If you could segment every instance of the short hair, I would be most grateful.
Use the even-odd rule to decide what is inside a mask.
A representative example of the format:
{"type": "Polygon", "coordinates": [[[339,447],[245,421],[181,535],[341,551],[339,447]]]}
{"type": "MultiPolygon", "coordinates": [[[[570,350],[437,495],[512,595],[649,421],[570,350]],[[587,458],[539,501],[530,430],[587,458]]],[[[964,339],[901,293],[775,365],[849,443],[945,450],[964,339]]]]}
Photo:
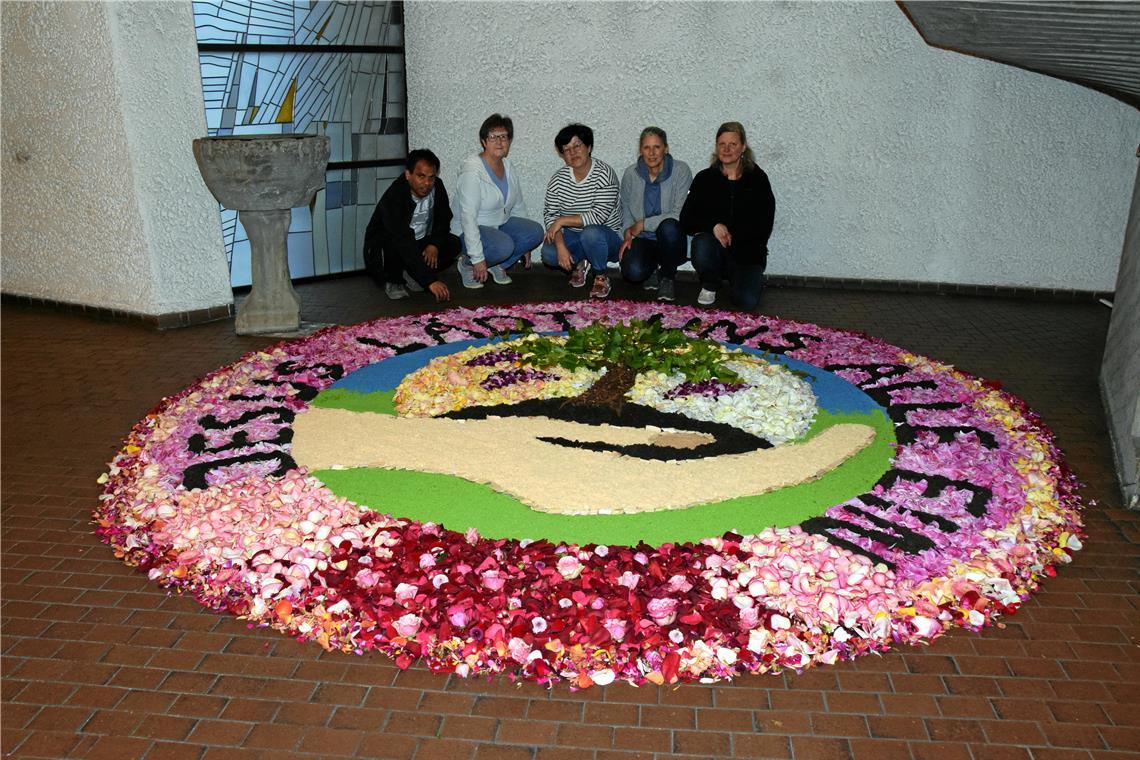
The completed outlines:
{"type": "Polygon", "coordinates": [[[659,138],[666,147],[668,147],[668,142],[666,132],[661,128],[654,126],[649,126],[643,129],[639,137],[639,147],[646,137],[651,135],[659,138]]]}
{"type": "Polygon", "coordinates": [[[594,142],[594,138],[592,129],[580,123],[572,123],[562,128],[557,134],[555,138],[555,147],[559,154],[562,154],[564,147],[576,137],[581,141],[584,146],[592,149],[594,142]]]}
{"type": "MultiPolygon", "coordinates": [[[[725,133],[733,133],[739,136],[741,143],[745,145],[745,149],[741,157],[741,163],[743,171],[749,171],[756,166],[753,152],[747,141],[745,130],[744,126],[739,122],[724,122],[717,130],[715,140],[718,140],[721,135],[725,133]]],[[[714,147],[710,166],[720,168],[720,162],[714,147]]]]}
{"type": "Polygon", "coordinates": [[[429,163],[437,173],[440,171],[440,160],[430,149],[417,149],[409,152],[406,157],[405,166],[406,170],[410,172],[414,172],[416,165],[422,161],[429,163]]]}
{"type": "Polygon", "coordinates": [[[513,139],[513,122],[511,118],[498,113],[494,113],[485,120],[480,127],[479,132],[479,136],[480,142],[486,141],[491,130],[500,127],[505,128],[509,139],[513,139]]]}

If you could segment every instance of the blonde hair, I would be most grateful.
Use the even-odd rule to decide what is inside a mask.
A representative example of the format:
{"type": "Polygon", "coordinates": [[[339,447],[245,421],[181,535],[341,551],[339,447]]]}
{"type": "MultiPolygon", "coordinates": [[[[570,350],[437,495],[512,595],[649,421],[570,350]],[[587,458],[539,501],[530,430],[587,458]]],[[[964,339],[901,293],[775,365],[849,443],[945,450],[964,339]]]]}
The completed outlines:
{"type": "Polygon", "coordinates": [[[654,136],[658,137],[666,148],[668,147],[668,142],[666,132],[661,128],[654,126],[648,126],[641,131],[639,138],[639,148],[642,141],[648,136],[654,136]]]}
{"type": "MultiPolygon", "coordinates": [[[[739,136],[741,142],[746,146],[741,158],[742,171],[748,171],[756,167],[754,155],[751,148],[748,144],[744,127],[740,122],[725,122],[718,128],[715,139],[719,139],[720,136],[725,133],[733,133],[739,136]]],[[[714,148],[711,158],[710,166],[724,170],[714,148]]]]}

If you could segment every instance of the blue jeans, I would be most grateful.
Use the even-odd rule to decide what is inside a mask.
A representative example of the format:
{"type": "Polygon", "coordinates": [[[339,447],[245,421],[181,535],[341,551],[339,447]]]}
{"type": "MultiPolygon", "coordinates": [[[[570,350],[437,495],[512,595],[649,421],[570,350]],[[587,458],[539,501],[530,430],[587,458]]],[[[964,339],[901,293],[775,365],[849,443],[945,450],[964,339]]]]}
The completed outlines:
{"type": "MultiPolygon", "coordinates": [[[[622,241],[618,233],[605,225],[588,225],[580,230],[562,229],[563,239],[571,254],[573,265],[584,259],[588,260],[596,274],[606,274],[608,261],[617,261],[617,254],[622,241]]],[[[541,254],[543,263],[550,267],[557,267],[557,247],[551,243],[544,243],[541,254]]]]}
{"type": "Polygon", "coordinates": [[[686,237],[675,219],[668,218],[661,221],[656,231],[656,239],[638,237],[634,239],[621,261],[621,270],[624,278],[635,283],[642,282],[649,278],[656,268],[660,270],[660,277],[670,279],[675,277],[677,268],[686,258],[686,237]]]}
{"type": "MultiPolygon", "coordinates": [[[[479,226],[480,239],[482,243],[484,259],[488,267],[499,265],[506,269],[512,266],[521,258],[537,247],[543,241],[543,228],[537,222],[519,217],[511,217],[499,227],[479,226]]],[[[461,235],[462,250],[465,255],[467,251],[465,238],[461,235]]]]}
{"type": "Polygon", "coordinates": [[[716,291],[724,279],[730,280],[730,296],[733,303],[742,310],[752,310],[758,305],[761,295],[766,255],[757,264],[742,264],[735,261],[734,251],[724,248],[712,233],[698,233],[693,239],[691,250],[693,266],[698,274],[702,288],[709,290],[716,291]]]}

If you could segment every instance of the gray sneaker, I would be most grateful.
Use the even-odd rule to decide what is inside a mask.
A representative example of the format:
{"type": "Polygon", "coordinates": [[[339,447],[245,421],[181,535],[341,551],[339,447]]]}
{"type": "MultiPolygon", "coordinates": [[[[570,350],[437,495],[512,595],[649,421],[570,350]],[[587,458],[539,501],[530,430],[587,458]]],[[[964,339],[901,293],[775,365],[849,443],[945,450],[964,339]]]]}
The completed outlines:
{"type": "Polygon", "coordinates": [[[573,269],[571,273],[569,283],[571,287],[578,288],[583,287],[586,283],[591,266],[588,260],[582,259],[573,269]]]}
{"type": "Polygon", "coordinates": [[[457,260],[457,268],[459,272],[463,286],[469,289],[478,289],[483,287],[483,284],[474,278],[474,271],[472,266],[466,256],[460,256],[457,260]]]}
{"type": "Polygon", "coordinates": [[[405,287],[397,283],[385,283],[385,292],[388,298],[392,300],[398,300],[408,298],[409,294],[405,287]]]}
{"type": "Polygon", "coordinates": [[[403,276],[407,289],[412,292],[423,292],[424,289],[409,273],[405,272],[403,276]]]}
{"type": "MultiPolygon", "coordinates": [[[[643,289],[647,291],[654,291],[658,290],[661,281],[658,272],[654,271],[647,280],[646,279],[643,285],[643,289]]],[[[673,300],[671,298],[667,300],[673,300]]]]}
{"type": "Polygon", "coordinates": [[[512,278],[508,275],[501,265],[496,265],[488,268],[488,272],[496,284],[503,285],[507,285],[513,282],[512,278]]]}
{"type": "Polygon", "coordinates": [[[716,291],[702,288],[699,293],[697,301],[698,304],[707,306],[714,304],[716,297],[716,291]]]}
{"type": "Polygon", "coordinates": [[[673,278],[660,278],[657,299],[661,301],[673,302],[675,298],[675,283],[673,278]]]}

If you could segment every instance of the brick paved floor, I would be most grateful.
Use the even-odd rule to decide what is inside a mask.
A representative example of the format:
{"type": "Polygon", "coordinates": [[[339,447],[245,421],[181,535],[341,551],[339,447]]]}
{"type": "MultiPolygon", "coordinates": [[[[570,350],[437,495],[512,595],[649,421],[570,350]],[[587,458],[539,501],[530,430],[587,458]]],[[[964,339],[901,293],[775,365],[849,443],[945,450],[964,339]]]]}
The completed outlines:
{"type": "MultiPolygon", "coordinates": [[[[338,655],[208,612],[189,599],[168,595],[114,558],[92,535],[89,516],[99,491],[95,481],[133,423],[164,395],[176,392],[207,372],[271,341],[234,336],[228,321],[161,333],[129,325],[14,307],[3,309],[2,458],[2,750],[4,757],[151,758],[306,757],[643,759],[657,756],[841,758],[1125,758],[1140,753],[1139,579],[1140,516],[1119,508],[1096,379],[1109,311],[1100,305],[776,288],[765,297],[764,312],[869,333],[1003,383],[1046,417],[1096,505],[1087,514],[1089,541],[1075,561],[999,629],[953,633],[924,648],[906,648],[796,675],[745,678],[734,683],[673,689],[616,685],[579,692],[437,676],[415,667],[402,673],[382,656],[338,655]]],[[[390,303],[362,276],[301,286],[306,320],[344,323],[431,307],[424,299],[390,303]]],[[[534,271],[511,287],[459,293],[459,304],[578,296],[552,275],[534,271]]],[[[681,302],[693,302],[697,285],[681,282],[681,302]]],[[[614,296],[642,298],[640,291],[619,283],[614,296]]]]}

